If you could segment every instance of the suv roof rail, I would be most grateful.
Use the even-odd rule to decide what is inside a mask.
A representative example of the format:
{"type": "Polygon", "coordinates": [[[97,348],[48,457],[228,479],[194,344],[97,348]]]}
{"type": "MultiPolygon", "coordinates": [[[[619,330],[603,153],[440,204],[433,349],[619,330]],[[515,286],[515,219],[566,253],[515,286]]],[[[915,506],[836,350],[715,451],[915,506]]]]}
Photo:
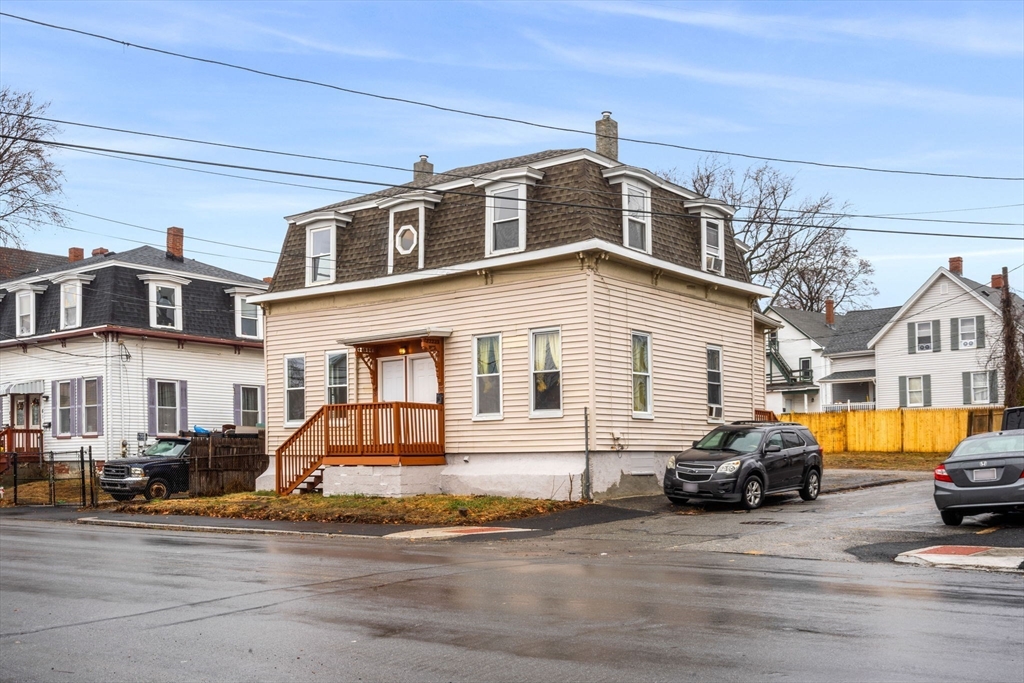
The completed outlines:
{"type": "Polygon", "coordinates": [[[768,424],[781,424],[781,421],[777,420],[744,420],[740,421],[734,421],[729,424],[736,425],[745,425],[768,424]]]}

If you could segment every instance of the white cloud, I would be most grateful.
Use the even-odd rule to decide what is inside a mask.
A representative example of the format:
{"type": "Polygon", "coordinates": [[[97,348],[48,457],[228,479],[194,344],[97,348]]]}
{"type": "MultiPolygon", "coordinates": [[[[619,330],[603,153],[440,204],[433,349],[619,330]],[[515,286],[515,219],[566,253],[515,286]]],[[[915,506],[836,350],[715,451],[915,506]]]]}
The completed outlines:
{"type": "Polygon", "coordinates": [[[1024,53],[1024,43],[1020,38],[1020,24],[1009,21],[984,20],[967,16],[940,19],[881,15],[869,18],[842,18],[838,19],[793,15],[751,14],[733,11],[718,11],[712,12],[636,3],[612,2],[583,2],[576,5],[595,13],[638,17],[678,24],[708,28],[768,39],[822,41],[843,38],[870,40],[904,41],[947,51],[998,56],[1019,56],[1024,53]]]}

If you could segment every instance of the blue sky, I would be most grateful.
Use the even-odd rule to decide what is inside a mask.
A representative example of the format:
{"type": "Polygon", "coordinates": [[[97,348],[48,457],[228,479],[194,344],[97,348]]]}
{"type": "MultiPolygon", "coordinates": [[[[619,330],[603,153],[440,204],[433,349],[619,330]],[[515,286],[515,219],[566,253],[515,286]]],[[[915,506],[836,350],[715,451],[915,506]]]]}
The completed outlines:
{"type": "MultiPolygon", "coordinates": [[[[1,10],[138,43],[357,89],[589,131],[602,110],[611,110],[623,136],[771,156],[938,172],[1024,176],[1024,3],[923,3],[538,3],[327,3],[153,3],[27,2],[4,0],[1,10]]],[[[552,148],[593,147],[593,137],[483,120],[302,85],[185,61],[32,25],[0,17],[0,83],[52,102],[50,115],[59,119],[404,167],[426,153],[438,170],[552,148]]],[[[274,254],[189,241],[201,237],[277,252],[284,234],[283,216],[373,190],[373,186],[276,178],[323,187],[317,190],[225,178],[74,152],[61,152],[67,208],[161,230],[172,224],[185,228],[186,255],[261,278],[273,272],[274,254]]],[[[894,176],[781,164],[805,195],[829,192],[858,214],[930,213],[918,217],[1024,223],[1024,183],[894,176]]],[[[874,306],[899,305],[949,256],[964,256],[966,276],[983,281],[1002,267],[1024,264],[1021,242],[850,233],[850,241],[876,266],[874,306]]],[[[60,140],[80,144],[392,183],[407,182],[412,173],[276,157],[64,126],[60,140]]],[[[162,244],[162,235],[74,215],[70,226],[101,235],[43,227],[25,236],[28,249],[64,254],[69,246],[129,249],[139,240],[162,244]]],[[[690,170],[700,154],[622,142],[620,160],[653,170],[690,170]]],[[[853,226],[1021,236],[1022,227],[897,222],[857,218],[853,226]]],[[[1010,277],[1017,290],[1024,288],[1023,267],[1010,277]]]]}

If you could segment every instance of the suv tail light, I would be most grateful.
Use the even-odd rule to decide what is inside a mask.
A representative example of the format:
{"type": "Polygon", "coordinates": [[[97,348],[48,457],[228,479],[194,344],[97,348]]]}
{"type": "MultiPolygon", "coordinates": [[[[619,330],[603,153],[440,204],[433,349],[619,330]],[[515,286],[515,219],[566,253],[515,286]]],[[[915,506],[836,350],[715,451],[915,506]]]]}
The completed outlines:
{"type": "Polygon", "coordinates": [[[952,483],[953,481],[951,477],[948,474],[943,464],[939,464],[934,470],[934,478],[936,481],[940,481],[952,483]]]}

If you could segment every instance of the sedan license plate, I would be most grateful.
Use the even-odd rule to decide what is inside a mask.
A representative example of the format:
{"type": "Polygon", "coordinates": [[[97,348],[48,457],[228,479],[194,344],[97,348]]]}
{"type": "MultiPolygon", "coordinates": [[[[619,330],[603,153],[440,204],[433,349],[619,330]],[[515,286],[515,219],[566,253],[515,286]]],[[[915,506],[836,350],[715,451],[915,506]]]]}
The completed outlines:
{"type": "Polygon", "coordinates": [[[697,483],[685,482],[683,484],[683,492],[694,493],[699,491],[699,486],[697,483]]]}
{"type": "Polygon", "coordinates": [[[986,469],[976,469],[973,471],[974,475],[974,482],[989,481],[995,481],[997,478],[996,473],[996,469],[992,468],[986,469]]]}

